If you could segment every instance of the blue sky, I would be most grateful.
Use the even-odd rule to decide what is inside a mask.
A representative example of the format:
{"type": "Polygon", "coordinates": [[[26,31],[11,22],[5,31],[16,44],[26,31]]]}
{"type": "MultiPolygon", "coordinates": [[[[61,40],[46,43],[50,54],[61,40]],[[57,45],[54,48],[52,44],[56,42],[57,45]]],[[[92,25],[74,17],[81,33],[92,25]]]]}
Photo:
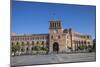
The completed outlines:
{"type": "Polygon", "coordinates": [[[75,31],[80,32],[85,34],[89,34],[92,35],[93,39],[95,36],[95,26],[96,20],[95,22],[96,7],[94,6],[89,6],[73,5],[57,4],[52,4],[33,2],[27,2],[17,1],[13,1],[12,4],[12,22],[11,26],[12,26],[11,28],[12,32],[15,32],[19,34],[29,34],[48,33],[49,31],[49,22],[51,19],[55,19],[56,20],[60,18],[62,22],[62,25],[64,29],[67,28],[71,28],[75,31]],[[54,14],[56,15],[53,15],[54,14]]]}

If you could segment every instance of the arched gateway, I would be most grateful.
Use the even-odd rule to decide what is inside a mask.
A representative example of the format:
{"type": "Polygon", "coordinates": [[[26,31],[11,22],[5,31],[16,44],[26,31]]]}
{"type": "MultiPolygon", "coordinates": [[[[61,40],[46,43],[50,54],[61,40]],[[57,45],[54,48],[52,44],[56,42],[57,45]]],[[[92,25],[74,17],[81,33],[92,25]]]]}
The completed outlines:
{"type": "Polygon", "coordinates": [[[59,44],[56,42],[54,42],[53,47],[53,52],[58,52],[59,50],[59,44]]]}

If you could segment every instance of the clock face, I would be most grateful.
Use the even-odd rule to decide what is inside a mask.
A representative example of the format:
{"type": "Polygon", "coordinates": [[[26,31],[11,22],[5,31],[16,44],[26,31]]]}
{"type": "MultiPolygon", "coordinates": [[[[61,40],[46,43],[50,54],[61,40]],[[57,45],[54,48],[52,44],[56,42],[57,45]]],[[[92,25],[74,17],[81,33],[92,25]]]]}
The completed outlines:
{"type": "Polygon", "coordinates": [[[54,33],[57,33],[57,30],[54,30],[54,33]]]}

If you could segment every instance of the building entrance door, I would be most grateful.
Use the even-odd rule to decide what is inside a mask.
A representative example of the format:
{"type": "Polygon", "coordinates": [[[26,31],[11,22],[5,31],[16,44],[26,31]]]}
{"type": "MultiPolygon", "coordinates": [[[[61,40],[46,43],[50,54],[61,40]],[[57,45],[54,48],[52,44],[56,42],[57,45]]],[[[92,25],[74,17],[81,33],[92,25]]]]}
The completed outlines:
{"type": "Polygon", "coordinates": [[[59,45],[56,41],[53,45],[53,52],[57,52],[58,54],[59,49],[59,45]]]}

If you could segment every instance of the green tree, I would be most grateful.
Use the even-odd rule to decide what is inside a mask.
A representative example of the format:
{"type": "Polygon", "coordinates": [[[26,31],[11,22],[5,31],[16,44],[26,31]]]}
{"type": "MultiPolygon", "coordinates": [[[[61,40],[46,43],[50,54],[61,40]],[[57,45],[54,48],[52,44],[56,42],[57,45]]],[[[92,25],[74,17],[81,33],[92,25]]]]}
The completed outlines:
{"type": "Polygon", "coordinates": [[[31,48],[33,48],[33,50],[38,51],[40,50],[40,47],[39,46],[35,46],[31,48]]]}
{"type": "Polygon", "coordinates": [[[14,56],[16,52],[17,51],[14,44],[13,46],[12,44],[11,49],[11,51],[14,52],[14,56]]]}
{"type": "Polygon", "coordinates": [[[92,45],[88,45],[88,51],[91,52],[93,51],[93,46],[92,45]]]}
{"type": "Polygon", "coordinates": [[[46,47],[41,47],[41,50],[46,51],[48,51],[48,48],[46,47]]]}
{"type": "Polygon", "coordinates": [[[23,41],[21,45],[22,46],[21,51],[22,52],[26,51],[25,50],[24,47],[25,45],[23,41]]]}
{"type": "Polygon", "coordinates": [[[14,43],[11,47],[11,51],[14,52],[14,56],[16,52],[19,51],[20,51],[20,44],[17,42],[16,46],[14,43]]]}
{"type": "Polygon", "coordinates": [[[26,51],[25,50],[22,46],[21,51],[22,52],[26,51]]]}
{"type": "Polygon", "coordinates": [[[87,46],[83,45],[82,45],[78,47],[80,50],[83,50],[87,48],[87,46]]]}
{"type": "Polygon", "coordinates": [[[21,46],[20,45],[19,43],[15,45],[16,50],[19,51],[20,51],[21,46]]]}

